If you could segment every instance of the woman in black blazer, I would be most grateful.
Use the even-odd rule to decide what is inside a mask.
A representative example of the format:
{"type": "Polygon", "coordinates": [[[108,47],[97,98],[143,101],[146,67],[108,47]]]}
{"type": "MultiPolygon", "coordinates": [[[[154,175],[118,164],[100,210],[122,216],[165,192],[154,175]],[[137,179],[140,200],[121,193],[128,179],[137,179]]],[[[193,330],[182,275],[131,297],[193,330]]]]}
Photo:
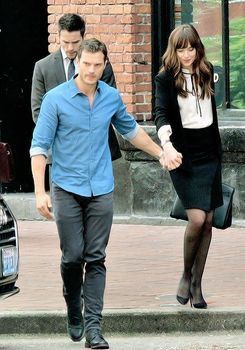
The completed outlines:
{"type": "Polygon", "coordinates": [[[156,116],[155,121],[158,134],[163,150],[165,162],[165,168],[169,171],[174,187],[186,210],[188,218],[184,239],[184,270],[177,291],[177,300],[182,304],[186,304],[189,300],[195,308],[207,308],[207,304],[202,294],[201,282],[212,235],[212,219],[214,209],[222,205],[221,165],[221,143],[218,126],[216,108],[214,98],[213,69],[211,64],[206,60],[204,47],[196,30],[192,25],[184,24],[174,29],[170,35],[167,49],[163,57],[163,65],[155,79],[156,91],[155,112],[156,116]]]}

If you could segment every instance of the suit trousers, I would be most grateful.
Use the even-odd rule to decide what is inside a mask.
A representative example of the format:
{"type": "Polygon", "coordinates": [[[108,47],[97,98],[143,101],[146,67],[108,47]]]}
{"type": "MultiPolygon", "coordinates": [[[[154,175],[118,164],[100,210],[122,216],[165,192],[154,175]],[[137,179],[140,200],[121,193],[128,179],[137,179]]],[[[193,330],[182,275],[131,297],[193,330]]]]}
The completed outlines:
{"type": "Polygon", "coordinates": [[[61,263],[61,274],[63,281],[63,293],[67,304],[72,303],[76,305],[80,303],[81,290],[83,289],[84,305],[84,317],[85,333],[92,329],[100,329],[102,314],[106,275],[105,259],[106,255],[105,249],[108,243],[112,223],[113,213],[113,192],[99,196],[85,197],[68,192],[62,189],[53,183],[52,186],[52,198],[54,210],[54,214],[60,240],[60,247],[62,252],[61,263]]]}

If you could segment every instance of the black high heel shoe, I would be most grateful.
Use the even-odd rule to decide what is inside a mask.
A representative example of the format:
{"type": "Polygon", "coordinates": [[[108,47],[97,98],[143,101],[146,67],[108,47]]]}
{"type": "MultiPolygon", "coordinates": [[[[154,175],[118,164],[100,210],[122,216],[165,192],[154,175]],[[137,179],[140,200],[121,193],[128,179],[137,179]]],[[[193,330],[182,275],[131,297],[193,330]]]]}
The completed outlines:
{"type": "Polygon", "coordinates": [[[204,299],[202,302],[197,303],[193,303],[193,297],[190,293],[190,303],[191,307],[193,306],[194,308],[201,309],[207,309],[207,304],[204,299]]]}
{"type": "Polygon", "coordinates": [[[187,304],[189,300],[189,296],[188,298],[182,297],[178,295],[176,295],[176,298],[179,303],[183,305],[187,304]]]}

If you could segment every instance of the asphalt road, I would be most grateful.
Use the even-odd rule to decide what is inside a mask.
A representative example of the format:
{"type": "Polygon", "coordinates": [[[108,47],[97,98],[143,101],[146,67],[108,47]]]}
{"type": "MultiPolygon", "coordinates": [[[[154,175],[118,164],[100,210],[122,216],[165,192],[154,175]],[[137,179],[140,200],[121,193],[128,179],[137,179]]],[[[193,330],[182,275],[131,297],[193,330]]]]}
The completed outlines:
{"type": "MultiPolygon", "coordinates": [[[[160,335],[138,335],[132,336],[110,335],[106,337],[110,344],[110,349],[113,350],[236,350],[245,350],[245,332],[220,332],[218,333],[194,333],[190,334],[176,333],[160,335]]],[[[40,350],[69,350],[84,349],[84,342],[74,343],[65,336],[64,335],[44,336],[27,336],[23,335],[13,336],[0,335],[0,350],[27,350],[31,349],[40,350]]]]}

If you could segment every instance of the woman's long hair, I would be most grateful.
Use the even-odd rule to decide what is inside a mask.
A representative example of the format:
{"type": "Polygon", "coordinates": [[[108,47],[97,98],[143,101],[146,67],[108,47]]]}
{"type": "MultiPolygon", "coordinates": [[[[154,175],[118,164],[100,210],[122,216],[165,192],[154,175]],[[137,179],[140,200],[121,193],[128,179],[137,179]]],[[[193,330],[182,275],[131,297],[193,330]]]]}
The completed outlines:
{"type": "Polygon", "coordinates": [[[162,58],[162,66],[159,72],[166,70],[170,70],[173,72],[175,79],[175,84],[179,95],[185,97],[189,96],[187,92],[184,88],[185,84],[185,79],[181,69],[181,65],[179,60],[177,56],[177,49],[180,49],[188,47],[188,45],[196,49],[196,58],[193,63],[193,76],[196,86],[200,86],[201,90],[201,93],[199,97],[203,99],[205,96],[209,97],[214,93],[211,86],[212,76],[210,65],[206,58],[204,45],[202,43],[198,33],[192,25],[188,24],[183,24],[183,25],[176,27],[171,33],[169,37],[167,49],[162,58]]]}

